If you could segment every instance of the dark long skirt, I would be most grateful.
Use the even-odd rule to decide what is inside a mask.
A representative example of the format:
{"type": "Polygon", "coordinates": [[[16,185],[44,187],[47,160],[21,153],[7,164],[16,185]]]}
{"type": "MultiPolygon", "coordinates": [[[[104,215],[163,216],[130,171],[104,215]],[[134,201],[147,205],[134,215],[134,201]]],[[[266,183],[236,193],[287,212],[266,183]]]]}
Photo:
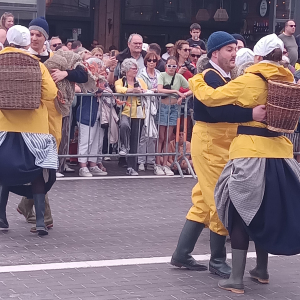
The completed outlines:
{"type": "MultiPolygon", "coordinates": [[[[294,172],[284,159],[267,159],[266,166],[266,180],[265,191],[262,203],[258,211],[248,227],[243,221],[245,229],[254,242],[267,252],[276,255],[294,255],[300,253],[300,183],[298,175],[294,172]]],[[[232,212],[232,202],[229,211],[229,233],[232,229],[232,212]]]]}
{"type": "MultiPolygon", "coordinates": [[[[31,186],[26,184],[33,182],[36,178],[43,175],[43,169],[35,165],[35,158],[28,148],[23,139],[21,133],[9,132],[0,148],[0,185],[9,187],[10,191],[19,195],[32,198],[31,186]]],[[[46,192],[49,191],[56,180],[56,170],[49,170],[49,178],[45,185],[46,192]]]]}

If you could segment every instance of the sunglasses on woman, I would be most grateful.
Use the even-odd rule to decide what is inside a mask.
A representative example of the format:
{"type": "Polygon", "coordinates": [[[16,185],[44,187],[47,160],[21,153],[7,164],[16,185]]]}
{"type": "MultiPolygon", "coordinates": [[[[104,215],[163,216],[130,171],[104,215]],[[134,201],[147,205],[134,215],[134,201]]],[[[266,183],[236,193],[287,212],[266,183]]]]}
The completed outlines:
{"type": "Polygon", "coordinates": [[[168,68],[177,68],[177,65],[172,65],[168,64],[167,67],[168,68]]]}
{"type": "Polygon", "coordinates": [[[157,63],[157,59],[149,59],[146,61],[151,62],[157,63]]]}
{"type": "Polygon", "coordinates": [[[200,58],[201,55],[191,54],[191,57],[196,58],[194,57],[199,58],[200,58]]]}
{"type": "Polygon", "coordinates": [[[183,51],[188,52],[191,50],[188,48],[184,48],[186,49],[182,49],[183,51]]]}

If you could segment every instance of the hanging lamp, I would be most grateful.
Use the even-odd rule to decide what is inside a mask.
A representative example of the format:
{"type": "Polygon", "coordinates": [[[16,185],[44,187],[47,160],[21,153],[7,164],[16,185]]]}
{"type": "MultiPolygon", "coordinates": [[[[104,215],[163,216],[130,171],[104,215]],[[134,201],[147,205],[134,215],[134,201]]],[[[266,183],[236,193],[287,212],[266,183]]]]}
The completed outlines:
{"type": "Polygon", "coordinates": [[[227,12],[226,9],[223,8],[223,0],[220,0],[220,7],[216,12],[214,16],[214,20],[218,22],[224,22],[228,21],[229,17],[227,12]]]}
{"type": "Polygon", "coordinates": [[[199,9],[196,15],[196,20],[200,22],[201,21],[208,21],[210,19],[210,15],[207,9],[204,8],[205,7],[204,2],[206,0],[203,0],[203,8],[201,9],[199,9]]]}

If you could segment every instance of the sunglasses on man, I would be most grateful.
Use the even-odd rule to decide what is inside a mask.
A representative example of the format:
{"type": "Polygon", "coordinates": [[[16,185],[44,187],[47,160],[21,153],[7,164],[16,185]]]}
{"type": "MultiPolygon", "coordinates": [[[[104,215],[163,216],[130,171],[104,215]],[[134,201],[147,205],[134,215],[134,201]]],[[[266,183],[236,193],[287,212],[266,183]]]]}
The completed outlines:
{"type": "Polygon", "coordinates": [[[57,44],[53,44],[52,47],[56,48],[58,46],[62,45],[62,43],[55,43],[57,44]]]}
{"type": "Polygon", "coordinates": [[[195,58],[200,58],[201,55],[191,54],[189,55],[194,58],[197,57],[195,58]]]}
{"type": "Polygon", "coordinates": [[[296,28],[296,25],[287,25],[293,28],[296,28]]]}
{"type": "Polygon", "coordinates": [[[168,64],[167,67],[168,68],[177,68],[177,65],[172,65],[168,64]]]}

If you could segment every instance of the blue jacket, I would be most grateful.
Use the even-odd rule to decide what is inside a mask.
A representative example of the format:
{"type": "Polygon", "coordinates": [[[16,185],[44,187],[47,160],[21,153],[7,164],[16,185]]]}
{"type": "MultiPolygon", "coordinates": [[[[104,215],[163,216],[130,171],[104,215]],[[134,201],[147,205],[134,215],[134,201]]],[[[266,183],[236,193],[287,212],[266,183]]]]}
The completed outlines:
{"type": "Polygon", "coordinates": [[[83,96],[82,99],[82,107],[81,114],[80,116],[81,102],[81,97],[78,97],[78,101],[79,105],[76,112],[76,116],[77,122],[81,123],[81,124],[89,126],[90,125],[93,127],[95,124],[99,107],[99,102],[97,101],[97,97],[92,97],[92,101],[90,96],[83,96]],[[91,122],[90,119],[90,115],[91,117],[91,122]],[[92,106],[91,108],[91,104],[92,102],[92,106]]]}

